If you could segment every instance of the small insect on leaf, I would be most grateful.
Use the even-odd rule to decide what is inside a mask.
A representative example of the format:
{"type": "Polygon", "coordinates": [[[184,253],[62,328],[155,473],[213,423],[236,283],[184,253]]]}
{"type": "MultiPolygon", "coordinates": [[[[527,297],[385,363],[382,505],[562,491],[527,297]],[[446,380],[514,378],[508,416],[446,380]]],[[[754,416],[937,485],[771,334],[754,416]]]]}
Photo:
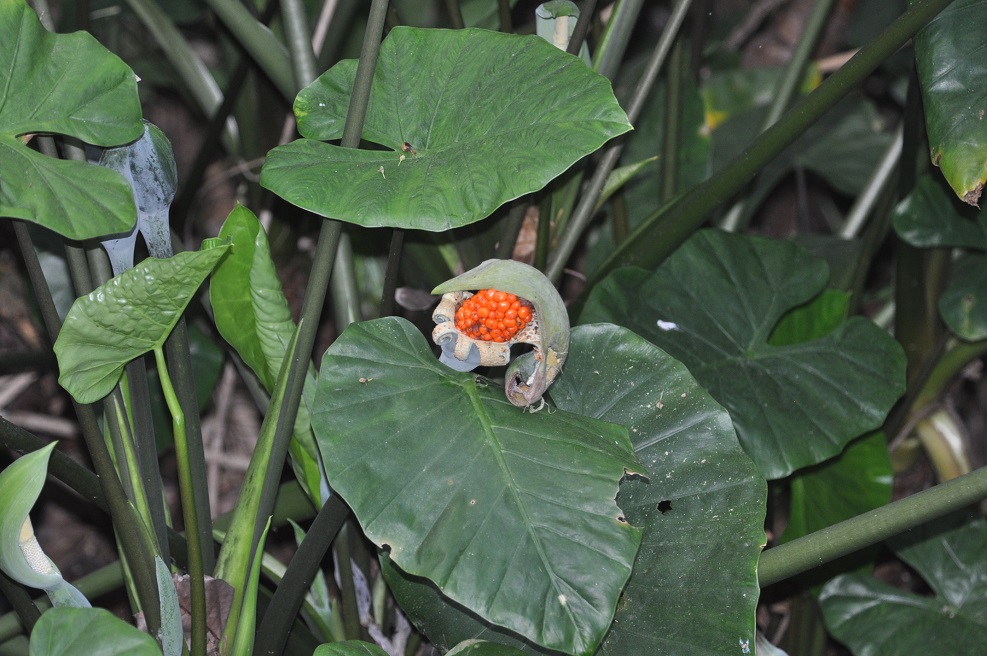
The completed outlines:
{"type": "Polygon", "coordinates": [[[374,380],[374,378],[359,377],[358,382],[365,385],[374,380]]]}
{"type": "Polygon", "coordinates": [[[416,154],[416,152],[409,142],[403,142],[402,147],[402,151],[412,155],[416,154]]]}

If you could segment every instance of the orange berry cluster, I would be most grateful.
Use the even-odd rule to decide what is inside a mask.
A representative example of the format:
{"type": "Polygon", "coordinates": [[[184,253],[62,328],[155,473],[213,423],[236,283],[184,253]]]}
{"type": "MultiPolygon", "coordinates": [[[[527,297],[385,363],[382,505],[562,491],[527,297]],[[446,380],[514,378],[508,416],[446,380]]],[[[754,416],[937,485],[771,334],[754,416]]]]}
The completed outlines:
{"type": "Polygon", "coordinates": [[[519,298],[515,295],[492,289],[485,289],[463,301],[456,313],[455,324],[457,329],[471,338],[487,341],[502,342],[509,341],[532,319],[532,306],[528,301],[519,298]]]}

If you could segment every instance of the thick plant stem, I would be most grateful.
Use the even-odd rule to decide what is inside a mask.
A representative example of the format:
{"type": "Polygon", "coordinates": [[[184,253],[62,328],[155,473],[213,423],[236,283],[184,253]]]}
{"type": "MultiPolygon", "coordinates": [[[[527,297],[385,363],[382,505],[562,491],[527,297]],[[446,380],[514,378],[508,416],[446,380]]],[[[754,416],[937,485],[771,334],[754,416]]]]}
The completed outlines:
{"type": "MultiPolygon", "coordinates": [[[[575,209],[566,229],[562,234],[556,247],[550,256],[545,273],[553,283],[558,284],[566,263],[595,212],[595,208],[608,176],[616,165],[622,151],[622,141],[608,146],[575,209]]],[[[627,108],[628,119],[633,124],[639,115],[657,78],[658,73],[672,46],[679,29],[687,14],[692,0],[680,0],[675,6],[664,31],[656,46],[636,87],[627,108]]]]}
{"type": "Polygon", "coordinates": [[[597,4],[596,0],[584,0],[579,6],[579,17],[567,47],[567,53],[578,56],[580,50],[589,31],[590,26],[593,20],[593,14],[597,4]]]}
{"type": "Polygon", "coordinates": [[[188,538],[188,547],[191,607],[191,653],[195,656],[205,655],[206,651],[206,605],[202,551],[204,544],[198,539],[200,522],[195,501],[196,488],[192,480],[192,473],[189,463],[189,445],[185,428],[185,419],[184,412],[172,385],[163,351],[160,347],[155,347],[154,354],[160,381],[168,409],[172,416],[172,423],[184,522],[188,538]]]}
{"type": "Polygon", "coordinates": [[[987,466],[971,473],[829,527],[768,550],[762,555],[758,568],[758,579],[762,588],[889,538],[916,526],[987,498],[987,466]]]}
{"type": "Polygon", "coordinates": [[[13,608],[17,617],[23,625],[26,633],[30,634],[41,613],[39,609],[25,588],[4,573],[0,570],[0,592],[13,608]]]}
{"type": "Polygon", "coordinates": [[[283,652],[289,629],[300,608],[304,597],[311,584],[329,545],[338,533],[348,513],[348,509],[337,495],[333,495],[319,512],[301,543],[275,593],[257,633],[257,639],[254,654],[277,656],[283,652]]]}
{"type": "MultiPolygon", "coordinates": [[[[160,609],[155,574],[154,555],[142,539],[143,533],[138,527],[140,522],[128,500],[106,446],[92,406],[79,404],[72,401],[84,439],[99,480],[101,489],[114,523],[119,529],[120,541],[134,575],[134,583],[149,629],[154,633],[160,626],[160,609]]],[[[61,323],[26,225],[16,220],[13,225],[18,242],[38,304],[50,338],[54,342],[61,328],[61,323]]]]}
{"type": "Polygon", "coordinates": [[[628,239],[617,247],[591,276],[586,286],[587,290],[616,267],[634,265],[649,268],[657,267],[707,220],[709,212],[736,193],[768,163],[908,40],[945,7],[952,0],[918,0],[897,20],[814,91],[784,115],[777,123],[764,133],[744,152],[713,177],[670,202],[650,216],[632,232],[628,239]]]}
{"type": "Polygon", "coordinates": [[[395,314],[395,294],[400,271],[400,265],[405,233],[404,229],[396,228],[392,233],[383,286],[379,316],[384,317],[395,314]]]}

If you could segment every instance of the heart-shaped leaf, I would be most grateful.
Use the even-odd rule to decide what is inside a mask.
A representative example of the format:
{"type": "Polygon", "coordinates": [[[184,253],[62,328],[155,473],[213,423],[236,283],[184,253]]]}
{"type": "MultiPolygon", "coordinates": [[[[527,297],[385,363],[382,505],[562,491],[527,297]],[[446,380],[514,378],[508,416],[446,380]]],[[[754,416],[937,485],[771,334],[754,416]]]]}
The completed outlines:
{"type": "Polygon", "coordinates": [[[57,36],[44,29],[35,13],[21,0],[10,0],[0,5],[0,94],[0,215],[36,222],[75,240],[128,231],[135,223],[132,192],[122,177],[81,162],[61,162],[32,151],[17,137],[37,133],[65,134],[95,145],[110,146],[132,141],[141,135],[141,111],[136,89],[136,79],[130,68],[85,32],[57,36]]]}
{"type": "Polygon", "coordinates": [[[754,463],[743,453],[727,412],[705,391],[681,363],[638,336],[612,325],[579,326],[572,335],[572,353],[567,368],[550,393],[559,408],[627,426],[636,455],[651,473],[651,481],[629,480],[623,484],[617,500],[631,523],[646,529],[640,551],[611,628],[599,653],[616,656],[631,654],[729,653],[737,647],[738,637],[753,642],[755,631],[754,613],[759,593],[756,572],[758,558],[765,543],[763,528],[766,486],[754,463]]]}
{"type": "Polygon", "coordinates": [[[503,203],[540,188],[609,139],[632,128],[615,99],[608,80],[589,69],[584,63],[537,37],[496,33],[478,29],[436,30],[397,27],[382,43],[362,137],[388,150],[358,150],[322,143],[341,137],[356,69],[356,60],[341,61],[297,96],[294,108],[303,139],[269,151],[260,183],[286,200],[317,214],[367,226],[390,226],[439,231],[482,220],[503,203]]]}
{"type": "Polygon", "coordinates": [[[851,318],[823,338],[797,344],[771,345],[767,339],[784,313],[819,294],[829,275],[827,265],[794,243],[741,236],[708,230],[698,232],[653,273],[633,268],[618,270],[593,289],[580,322],[610,321],[627,326],[684,363],[703,386],[729,410],[744,448],[770,480],[838,455],[850,440],[881,425],[892,404],[904,391],[904,353],[896,342],[866,318],[851,318]]]}
{"type": "MultiPolygon", "coordinates": [[[[734,653],[739,635],[749,641],[754,632],[754,611],[758,596],[755,568],[764,538],[763,523],[766,488],[755,466],[741,449],[727,413],[701,388],[682,364],[631,332],[611,325],[580,326],[573,330],[569,363],[550,395],[560,408],[623,424],[629,429],[636,454],[651,470],[651,481],[631,480],[624,482],[618,499],[631,524],[644,526],[645,533],[636,563],[600,654],[734,653]]],[[[447,649],[460,640],[475,638],[511,645],[535,656],[549,653],[481,620],[441,595],[432,585],[399,572],[382,556],[382,571],[397,600],[415,623],[440,649],[447,649]]]]}
{"type": "Polygon", "coordinates": [[[92,403],[106,396],[116,384],[128,362],[162,345],[180,318],[186,306],[204,280],[229,249],[228,245],[195,252],[184,252],[164,260],[149,258],[123,274],[112,279],[89,294],[76,300],[66,318],[54,346],[60,372],[59,383],[80,403],[92,403]]]}
{"type": "Polygon", "coordinates": [[[918,571],[934,591],[935,596],[923,596],[890,586],[873,578],[855,574],[839,576],[825,586],[819,598],[827,627],[834,637],[851,648],[856,656],[904,656],[917,653],[978,654],[987,642],[987,522],[979,519],[943,532],[944,520],[899,536],[892,543],[899,555],[918,571]]]}
{"type": "Polygon", "coordinates": [[[917,70],[921,88],[932,161],[941,168],[943,174],[958,197],[972,205],[977,205],[987,177],[987,133],[984,129],[985,110],[983,90],[987,85],[987,63],[983,55],[987,46],[987,32],[982,28],[987,22],[987,7],[979,0],[958,0],[949,5],[917,34],[914,39],[917,70]]]}
{"type": "Polygon", "coordinates": [[[628,578],[642,532],[628,524],[614,500],[624,471],[641,472],[623,427],[559,411],[528,413],[507,403],[498,387],[473,374],[456,372],[437,362],[422,335],[408,321],[390,318],[350,325],[324,355],[312,420],[332,487],[348,502],[371,541],[389,550],[391,559],[406,572],[432,579],[446,595],[484,617],[548,647],[576,654],[592,653],[610,625],[618,596],[628,578]]]}
{"type": "Polygon", "coordinates": [[[118,618],[105,609],[87,608],[54,608],[42,614],[31,634],[29,654],[33,656],[66,656],[74,654],[90,654],[102,656],[161,656],[162,651],[153,637],[118,618]]]}

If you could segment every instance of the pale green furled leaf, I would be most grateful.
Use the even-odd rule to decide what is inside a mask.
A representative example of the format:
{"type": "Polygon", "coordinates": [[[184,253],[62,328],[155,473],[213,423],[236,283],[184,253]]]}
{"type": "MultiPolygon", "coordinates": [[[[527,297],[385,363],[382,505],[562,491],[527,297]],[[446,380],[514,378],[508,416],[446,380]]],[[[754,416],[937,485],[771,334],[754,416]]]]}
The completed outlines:
{"type": "Polygon", "coordinates": [[[351,506],[366,535],[408,573],[429,578],[450,598],[488,619],[546,646],[580,655],[593,653],[609,627],[619,595],[630,573],[642,532],[628,523],[614,500],[624,473],[642,472],[623,427],[561,411],[530,413],[507,402],[500,391],[483,377],[454,371],[436,361],[423,336],[407,320],[390,318],[350,325],[324,355],[312,419],[332,487],[351,506]]]}
{"type": "Polygon", "coordinates": [[[68,314],[54,346],[60,373],[59,382],[79,403],[92,403],[105,397],[117,383],[126,364],[135,358],[162,346],[199,287],[230,247],[222,246],[198,252],[184,252],[165,260],[149,258],[123,274],[115,277],[89,294],[76,300],[68,314]]]}
{"type": "Polygon", "coordinates": [[[584,63],[533,35],[521,36],[478,30],[434,30],[397,27],[382,43],[362,137],[386,150],[357,150],[323,143],[341,137],[356,69],[356,60],[341,61],[300,93],[293,105],[303,139],[269,151],[260,183],[285,199],[316,214],[366,226],[390,226],[437,231],[470,224],[487,216],[503,203],[539,189],[581,158],[631,127],[615,99],[608,80],[590,70],[584,63]]]}
{"type": "Polygon", "coordinates": [[[905,358],[900,345],[872,322],[855,316],[824,337],[795,344],[773,345],[768,339],[783,314],[819,295],[829,276],[827,264],[794,243],[703,230],[695,234],[654,273],[634,268],[619,269],[593,288],[580,322],[610,321],[628,327],[684,363],[703,386],[730,412],[742,445],[769,480],[838,455],[851,440],[880,426],[892,405],[904,391],[905,358]]]}
{"type": "Polygon", "coordinates": [[[63,579],[57,568],[43,552],[34,534],[29,515],[43,487],[47,474],[47,465],[55,443],[53,442],[43,448],[20,457],[0,473],[0,564],[0,569],[12,579],[26,586],[46,590],[57,586],[63,579]]]}
{"type": "Polygon", "coordinates": [[[54,608],[42,614],[31,633],[29,656],[77,656],[83,654],[91,656],[161,656],[162,652],[153,637],[118,618],[105,609],[85,608],[54,608]]]}

